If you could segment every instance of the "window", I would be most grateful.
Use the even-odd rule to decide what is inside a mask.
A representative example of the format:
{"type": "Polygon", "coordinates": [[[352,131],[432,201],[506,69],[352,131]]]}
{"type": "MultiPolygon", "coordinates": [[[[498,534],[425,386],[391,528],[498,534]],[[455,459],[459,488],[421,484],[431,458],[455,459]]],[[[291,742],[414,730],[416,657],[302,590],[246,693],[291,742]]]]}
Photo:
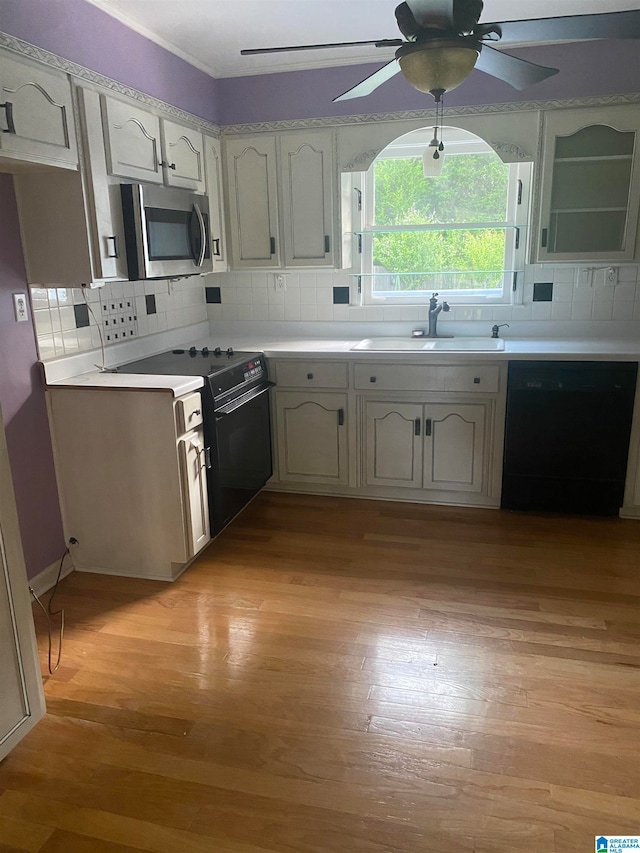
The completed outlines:
{"type": "Polygon", "coordinates": [[[434,149],[428,147],[434,130],[425,128],[402,136],[382,151],[362,178],[361,265],[361,287],[364,304],[424,304],[434,292],[456,304],[493,304],[511,301],[514,283],[524,264],[525,232],[531,164],[505,164],[487,143],[470,133],[458,128],[443,128],[445,148],[441,173],[439,177],[423,177],[423,153],[430,157],[434,149]]]}

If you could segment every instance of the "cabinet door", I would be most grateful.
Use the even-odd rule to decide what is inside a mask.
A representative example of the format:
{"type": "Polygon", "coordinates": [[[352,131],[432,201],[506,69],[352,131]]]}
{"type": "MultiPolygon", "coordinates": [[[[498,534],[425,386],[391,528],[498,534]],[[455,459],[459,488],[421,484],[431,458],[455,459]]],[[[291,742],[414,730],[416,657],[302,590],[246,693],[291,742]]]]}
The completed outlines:
{"type": "Polygon", "coordinates": [[[184,502],[186,514],[188,549],[189,557],[195,556],[210,540],[208,498],[206,474],[206,455],[202,428],[185,435],[179,442],[179,449],[184,502]]]}
{"type": "Polygon", "coordinates": [[[333,266],[335,249],[333,237],[334,208],[333,189],[334,172],[333,139],[331,132],[322,132],[285,135],[280,140],[281,187],[284,249],[284,263],[285,267],[333,266]]]}
{"type": "Polygon", "coordinates": [[[11,476],[2,420],[0,415],[0,686],[0,762],[44,714],[44,702],[27,581],[14,498],[11,488],[11,476]]]}
{"type": "Polygon", "coordinates": [[[423,408],[422,404],[378,402],[366,402],[365,431],[366,485],[420,488],[422,484],[422,418],[423,408]]]}
{"type": "Polygon", "coordinates": [[[231,139],[226,142],[226,162],[229,197],[229,217],[232,252],[232,265],[234,269],[280,267],[277,196],[275,137],[254,137],[250,140],[231,139]]]}
{"type": "Polygon", "coordinates": [[[342,485],[348,484],[347,434],[346,418],[347,398],[346,394],[319,393],[312,395],[300,392],[278,392],[275,396],[279,466],[279,476],[282,481],[342,485]]]}
{"type": "Polygon", "coordinates": [[[226,249],[226,239],[224,215],[224,203],[222,173],[221,142],[214,137],[204,136],[205,155],[206,190],[209,201],[210,229],[211,236],[213,268],[213,272],[225,272],[228,268],[226,249]]]}
{"type": "Polygon", "coordinates": [[[636,254],[636,235],[640,194],[640,172],[637,153],[640,122],[637,108],[612,107],[600,109],[550,111],[545,118],[543,167],[540,184],[540,219],[536,260],[558,262],[580,260],[620,261],[633,259],[636,254]]]}
{"type": "Polygon", "coordinates": [[[160,122],[158,117],[132,104],[102,95],[103,121],[108,172],[112,175],[136,181],[163,183],[163,170],[161,165],[160,122]]]}
{"type": "Polygon", "coordinates": [[[164,178],[166,185],[187,189],[201,193],[205,193],[205,173],[203,136],[200,132],[170,121],[162,119],[163,145],[163,158],[164,178]]]}
{"type": "Polygon", "coordinates": [[[436,404],[425,406],[425,423],[423,488],[428,489],[473,492],[481,492],[484,487],[484,454],[487,413],[486,404],[457,405],[453,404],[436,404]]]}
{"type": "Polygon", "coordinates": [[[0,155],[14,158],[72,168],[77,168],[78,161],[71,88],[68,78],[62,74],[11,58],[3,54],[0,58],[0,155]]]}

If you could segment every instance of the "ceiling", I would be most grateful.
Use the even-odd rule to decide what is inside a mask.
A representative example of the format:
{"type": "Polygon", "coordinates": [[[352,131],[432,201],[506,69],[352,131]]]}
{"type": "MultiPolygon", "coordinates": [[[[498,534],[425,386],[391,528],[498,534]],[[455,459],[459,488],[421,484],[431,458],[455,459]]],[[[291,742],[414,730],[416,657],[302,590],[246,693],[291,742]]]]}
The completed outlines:
{"type": "MultiPolygon", "coordinates": [[[[88,0],[93,4],[202,70],[217,78],[373,62],[383,63],[393,58],[393,48],[360,47],[242,57],[240,49],[305,44],[365,40],[400,37],[395,21],[394,8],[400,0],[88,0]]],[[[638,0],[485,0],[481,21],[486,22],[639,9],[638,0]]]]}

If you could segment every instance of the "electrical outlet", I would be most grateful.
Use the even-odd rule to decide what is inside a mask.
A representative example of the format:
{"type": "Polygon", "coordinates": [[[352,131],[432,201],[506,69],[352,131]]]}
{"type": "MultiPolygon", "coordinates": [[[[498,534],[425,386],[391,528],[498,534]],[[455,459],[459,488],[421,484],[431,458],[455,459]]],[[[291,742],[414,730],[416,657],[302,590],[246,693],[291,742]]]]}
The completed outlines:
{"type": "Polygon", "coordinates": [[[274,289],[277,291],[286,291],[286,276],[283,274],[276,274],[274,277],[274,289]]]}
{"type": "Polygon", "coordinates": [[[605,286],[615,286],[618,281],[618,267],[608,267],[605,271],[605,281],[604,279],[605,286]]]}
{"type": "Polygon", "coordinates": [[[592,279],[593,269],[589,267],[581,267],[578,272],[578,276],[577,283],[579,287],[590,287],[592,284],[592,279]]]}
{"type": "Polygon", "coordinates": [[[25,293],[13,293],[14,311],[16,322],[23,322],[28,321],[28,308],[27,297],[25,293]]]}

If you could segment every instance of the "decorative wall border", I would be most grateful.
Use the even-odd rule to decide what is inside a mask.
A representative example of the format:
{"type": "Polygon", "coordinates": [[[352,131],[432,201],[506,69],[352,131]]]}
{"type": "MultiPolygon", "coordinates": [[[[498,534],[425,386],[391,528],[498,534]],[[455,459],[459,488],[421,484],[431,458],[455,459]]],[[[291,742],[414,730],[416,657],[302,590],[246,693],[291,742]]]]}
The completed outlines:
{"type": "Polygon", "coordinates": [[[172,117],[181,122],[186,122],[197,127],[203,131],[219,138],[221,133],[220,126],[131,87],[127,86],[101,74],[6,33],[0,31],[0,46],[23,57],[27,57],[83,81],[88,82],[137,101],[152,109],[172,117]]]}

